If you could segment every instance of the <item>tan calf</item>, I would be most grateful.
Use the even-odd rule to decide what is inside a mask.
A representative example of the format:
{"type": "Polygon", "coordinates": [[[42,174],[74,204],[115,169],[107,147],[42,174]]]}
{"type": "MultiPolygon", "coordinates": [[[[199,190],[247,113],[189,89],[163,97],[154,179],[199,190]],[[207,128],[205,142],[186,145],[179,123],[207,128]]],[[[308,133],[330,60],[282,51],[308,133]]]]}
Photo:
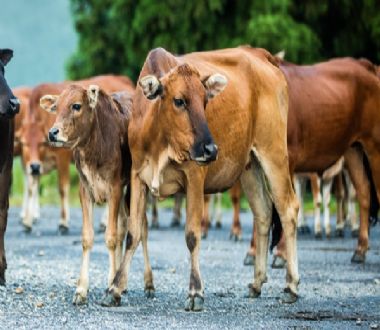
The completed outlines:
{"type": "MultiPolygon", "coordinates": [[[[130,179],[131,159],[128,144],[128,121],[130,116],[131,100],[131,95],[126,93],[110,97],[96,85],[90,85],[87,90],[77,85],[71,85],[58,96],[54,95],[46,95],[41,100],[41,107],[46,110],[57,114],[56,120],[49,132],[49,140],[52,145],[70,148],[73,152],[75,163],[80,175],[80,198],[83,215],[83,221],[82,242],[83,250],[81,270],[77,288],[72,302],[77,305],[86,303],[89,284],[89,265],[90,251],[93,245],[94,235],[92,213],[94,204],[108,203],[108,219],[105,237],[106,244],[109,251],[109,269],[108,284],[110,285],[120,261],[122,253],[122,246],[125,235],[127,216],[125,205],[124,190],[130,179]]],[[[151,295],[154,290],[149,262],[146,265],[146,273],[149,279],[145,286],[151,295]]]]}

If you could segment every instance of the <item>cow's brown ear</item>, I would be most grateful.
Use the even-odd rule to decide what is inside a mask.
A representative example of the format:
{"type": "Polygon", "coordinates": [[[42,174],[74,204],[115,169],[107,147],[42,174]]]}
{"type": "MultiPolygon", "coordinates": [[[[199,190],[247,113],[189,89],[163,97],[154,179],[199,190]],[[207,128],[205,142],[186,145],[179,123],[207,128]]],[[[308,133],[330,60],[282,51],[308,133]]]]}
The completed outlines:
{"type": "Polygon", "coordinates": [[[13,56],[13,50],[9,49],[0,49],[0,59],[4,66],[10,61],[13,56]]]}
{"type": "Polygon", "coordinates": [[[202,80],[204,86],[205,86],[209,98],[212,98],[222,92],[226,86],[228,81],[226,77],[225,76],[218,73],[207,77],[202,80]]]}
{"type": "Polygon", "coordinates": [[[143,77],[139,80],[139,84],[142,89],[144,94],[148,99],[152,100],[162,95],[163,91],[163,87],[161,83],[157,77],[153,75],[148,75],[143,77]]]}
{"type": "Polygon", "coordinates": [[[89,101],[89,104],[90,108],[94,109],[96,107],[98,100],[99,90],[99,86],[95,85],[90,85],[88,88],[87,93],[89,101]]]}
{"type": "Polygon", "coordinates": [[[52,113],[56,112],[58,95],[44,95],[40,100],[40,105],[42,109],[50,113],[52,113]]]}

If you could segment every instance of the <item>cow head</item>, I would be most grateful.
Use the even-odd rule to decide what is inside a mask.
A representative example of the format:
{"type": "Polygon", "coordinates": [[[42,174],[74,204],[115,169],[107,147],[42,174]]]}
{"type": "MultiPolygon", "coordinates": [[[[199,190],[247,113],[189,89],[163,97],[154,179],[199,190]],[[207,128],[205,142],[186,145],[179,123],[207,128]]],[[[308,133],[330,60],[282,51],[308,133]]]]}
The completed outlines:
{"type": "Polygon", "coordinates": [[[9,49],[0,49],[0,116],[12,117],[19,112],[20,105],[19,101],[13,94],[6,81],[4,76],[5,72],[5,67],[11,59],[13,55],[13,51],[9,49]]]}
{"type": "Polygon", "coordinates": [[[97,85],[91,85],[86,89],[76,85],[72,85],[67,88],[59,95],[46,95],[40,99],[40,105],[44,110],[58,114],[56,120],[53,126],[49,131],[48,138],[51,145],[61,147],[68,147],[72,148],[84,141],[86,142],[89,136],[95,121],[95,109],[98,103],[99,94],[106,95],[101,91],[97,85]]]}
{"type": "Polygon", "coordinates": [[[44,172],[42,161],[45,157],[47,150],[47,145],[43,127],[43,123],[37,121],[24,119],[22,126],[20,140],[22,147],[22,157],[27,173],[28,173],[34,176],[38,176],[44,172]]]}
{"type": "Polygon", "coordinates": [[[146,98],[154,102],[158,102],[155,115],[160,125],[164,131],[164,135],[167,140],[169,147],[169,157],[179,162],[189,158],[200,164],[206,164],[216,159],[218,150],[209,130],[205,115],[205,108],[209,100],[224,90],[227,83],[226,77],[218,73],[205,77],[201,77],[198,71],[187,64],[183,64],[176,67],[161,78],[151,75],[144,76],[139,80],[139,84],[146,98]]]}

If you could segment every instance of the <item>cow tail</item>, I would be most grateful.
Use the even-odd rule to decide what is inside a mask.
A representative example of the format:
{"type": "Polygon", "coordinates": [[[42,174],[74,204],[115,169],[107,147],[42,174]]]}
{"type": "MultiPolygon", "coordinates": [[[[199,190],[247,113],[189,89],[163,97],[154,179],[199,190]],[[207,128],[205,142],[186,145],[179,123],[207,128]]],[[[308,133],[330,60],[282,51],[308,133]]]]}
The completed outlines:
{"type": "Polygon", "coordinates": [[[281,224],[280,217],[276,209],[274,204],[272,204],[272,221],[271,225],[272,237],[270,247],[271,254],[273,250],[273,248],[277,246],[281,238],[283,229],[281,224]]]}

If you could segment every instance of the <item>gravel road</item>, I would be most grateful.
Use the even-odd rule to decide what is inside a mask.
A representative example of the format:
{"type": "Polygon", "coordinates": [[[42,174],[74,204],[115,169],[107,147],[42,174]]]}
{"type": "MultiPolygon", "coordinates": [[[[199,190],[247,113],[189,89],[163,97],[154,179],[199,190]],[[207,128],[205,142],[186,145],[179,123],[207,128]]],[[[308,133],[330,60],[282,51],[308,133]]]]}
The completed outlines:
{"type": "MultiPolygon", "coordinates": [[[[365,265],[352,265],[350,260],[356,241],[350,237],[347,229],[345,239],[316,240],[311,236],[300,236],[298,246],[301,283],[299,288],[300,300],[292,306],[280,304],[279,300],[285,281],[285,270],[268,270],[268,283],[264,285],[261,298],[256,300],[246,298],[248,284],[252,280],[253,269],[242,264],[249,243],[252,223],[250,213],[242,213],[243,239],[240,243],[229,241],[229,228],[232,216],[229,210],[223,214],[223,229],[211,229],[207,240],[202,241],[200,265],[205,288],[205,311],[198,313],[189,313],[184,311],[189,275],[189,259],[184,237],[184,229],[170,229],[171,212],[162,209],[159,213],[161,228],[157,230],[150,230],[149,247],[156,289],[156,298],[149,300],[145,298],[143,288],[143,261],[141,247],[137,251],[132,265],[127,296],[122,296],[122,306],[117,308],[103,308],[98,303],[106,287],[108,267],[108,255],[104,242],[103,234],[97,234],[91,258],[89,305],[75,308],[71,303],[79,270],[81,255],[80,233],[81,229],[81,210],[73,207],[70,234],[61,237],[57,233],[59,210],[54,207],[42,208],[41,220],[36,223],[31,234],[23,233],[18,217],[19,209],[11,207],[6,238],[8,265],[6,288],[0,288],[0,329],[88,328],[92,329],[139,328],[158,329],[179,328],[183,329],[282,328],[320,328],[333,329],[362,328],[367,329],[380,327],[380,225],[371,231],[371,246],[365,265]]],[[[95,228],[99,225],[101,209],[95,211],[95,228]]]]}

